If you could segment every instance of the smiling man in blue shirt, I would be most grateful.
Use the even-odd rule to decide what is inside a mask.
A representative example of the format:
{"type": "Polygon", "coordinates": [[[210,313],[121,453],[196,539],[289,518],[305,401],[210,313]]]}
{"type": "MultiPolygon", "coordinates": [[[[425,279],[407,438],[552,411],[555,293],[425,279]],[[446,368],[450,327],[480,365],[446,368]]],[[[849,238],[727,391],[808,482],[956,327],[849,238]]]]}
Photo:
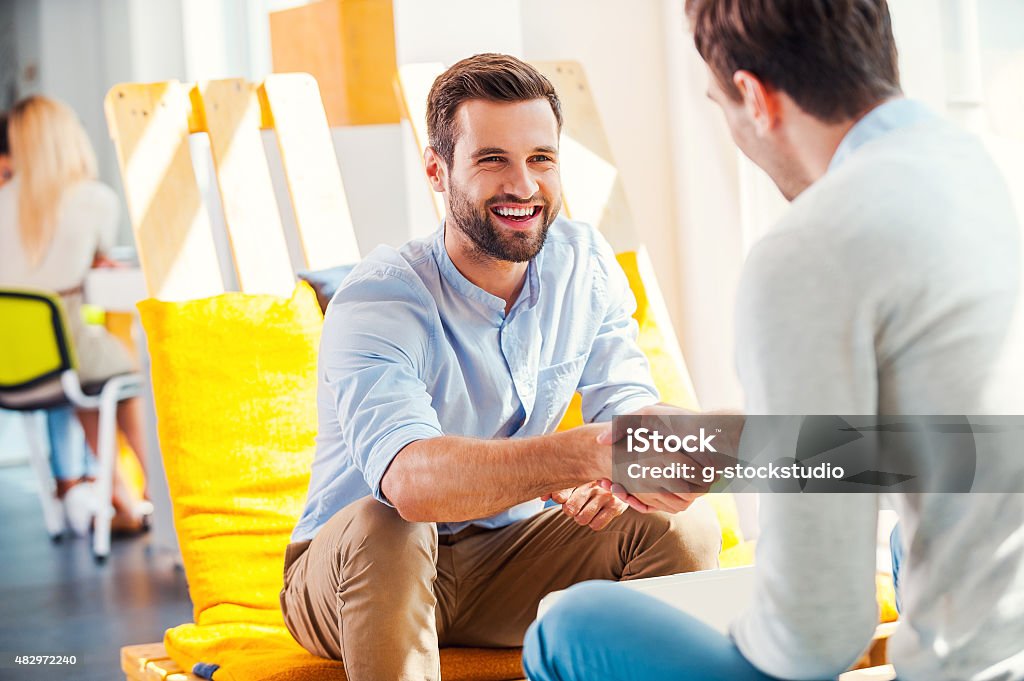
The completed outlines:
{"type": "Polygon", "coordinates": [[[319,434],[307,505],[287,551],[282,606],[288,626],[300,644],[318,655],[344,660],[349,680],[439,679],[439,645],[518,647],[544,594],[592,578],[623,580],[715,567],[721,538],[714,514],[700,503],[681,515],[635,513],[598,483],[611,474],[610,448],[596,443],[604,421],[658,402],[647,362],[636,343],[635,300],[607,242],[591,227],[561,218],[558,152],[561,115],[559,100],[550,82],[528,64],[504,55],[479,55],[457,63],[435,81],[427,103],[429,146],[423,159],[432,188],[444,194],[447,218],[436,234],[395,249],[378,247],[350,274],[327,309],[319,362],[319,434]],[[574,392],[580,392],[586,426],[555,434],[574,392]],[[544,509],[544,496],[552,495],[563,507],[544,509]]]}

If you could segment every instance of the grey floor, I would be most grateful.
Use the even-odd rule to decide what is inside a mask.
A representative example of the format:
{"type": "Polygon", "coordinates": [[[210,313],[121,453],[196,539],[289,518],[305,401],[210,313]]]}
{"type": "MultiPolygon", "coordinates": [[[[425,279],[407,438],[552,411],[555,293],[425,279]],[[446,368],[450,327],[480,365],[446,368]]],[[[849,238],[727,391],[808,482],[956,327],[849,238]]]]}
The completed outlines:
{"type": "Polygon", "coordinates": [[[149,536],[114,540],[110,557],[105,565],[94,564],[87,539],[68,539],[52,544],[45,531],[34,478],[26,464],[22,466],[0,466],[0,681],[59,679],[66,681],[114,681],[125,678],[120,669],[119,649],[122,645],[160,641],[166,628],[192,620],[191,606],[183,573],[165,553],[151,550],[149,536]],[[30,667],[14,664],[14,656],[28,654],[73,655],[78,659],[74,666],[30,667]]]}

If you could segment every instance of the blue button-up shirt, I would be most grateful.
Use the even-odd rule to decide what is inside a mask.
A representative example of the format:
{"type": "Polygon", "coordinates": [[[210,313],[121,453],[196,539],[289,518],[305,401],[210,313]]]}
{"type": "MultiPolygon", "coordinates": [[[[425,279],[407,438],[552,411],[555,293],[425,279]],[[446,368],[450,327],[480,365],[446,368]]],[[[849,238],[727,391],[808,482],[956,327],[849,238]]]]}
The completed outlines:
{"type": "MultiPolygon", "coordinates": [[[[604,421],[658,401],[646,359],[636,344],[635,299],[608,243],[592,227],[560,218],[551,225],[544,247],[528,265],[525,287],[507,314],[505,301],[475,286],[458,271],[444,248],[443,227],[431,237],[410,242],[399,250],[379,246],[347,277],[326,311],[318,368],[318,437],[307,503],[292,538],[296,541],[311,539],[322,524],[347,505],[370,494],[382,502],[381,481],[391,461],[404,446],[417,440],[453,435],[490,439],[536,436],[555,431],[575,391],[580,393],[586,422],[604,421]]],[[[464,523],[439,523],[439,533],[454,533],[472,523],[493,529],[532,516],[544,507],[535,499],[488,518],[464,523]]]]}

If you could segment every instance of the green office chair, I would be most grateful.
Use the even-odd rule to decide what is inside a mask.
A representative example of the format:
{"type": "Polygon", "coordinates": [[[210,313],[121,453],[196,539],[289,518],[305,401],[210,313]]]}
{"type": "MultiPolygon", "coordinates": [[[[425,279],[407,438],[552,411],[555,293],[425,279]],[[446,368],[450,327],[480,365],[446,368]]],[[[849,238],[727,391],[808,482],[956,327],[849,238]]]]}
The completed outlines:
{"type": "MultiPolygon", "coordinates": [[[[39,419],[41,410],[68,405],[81,409],[99,411],[98,453],[99,471],[96,489],[98,511],[94,519],[93,554],[98,562],[104,562],[110,551],[110,530],[113,511],[110,503],[117,446],[116,415],[118,402],[139,394],[144,384],[139,374],[118,375],[103,382],[83,385],[79,379],[76,358],[63,303],[55,293],[40,290],[0,288],[0,408],[24,412],[29,419],[39,419]]],[[[28,427],[30,460],[40,485],[40,494],[46,526],[51,538],[58,539],[65,531],[62,507],[55,498],[54,485],[40,427],[28,427]]]]}

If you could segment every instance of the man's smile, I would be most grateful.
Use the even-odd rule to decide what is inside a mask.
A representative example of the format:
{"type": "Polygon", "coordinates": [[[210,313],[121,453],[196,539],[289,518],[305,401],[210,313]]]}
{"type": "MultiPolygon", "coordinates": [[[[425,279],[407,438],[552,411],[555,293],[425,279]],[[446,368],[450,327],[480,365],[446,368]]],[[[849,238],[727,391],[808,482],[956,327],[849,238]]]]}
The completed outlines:
{"type": "Polygon", "coordinates": [[[538,204],[531,205],[515,204],[500,204],[490,207],[491,214],[495,216],[500,224],[519,231],[526,230],[534,227],[537,221],[543,214],[543,206],[538,204]]]}

